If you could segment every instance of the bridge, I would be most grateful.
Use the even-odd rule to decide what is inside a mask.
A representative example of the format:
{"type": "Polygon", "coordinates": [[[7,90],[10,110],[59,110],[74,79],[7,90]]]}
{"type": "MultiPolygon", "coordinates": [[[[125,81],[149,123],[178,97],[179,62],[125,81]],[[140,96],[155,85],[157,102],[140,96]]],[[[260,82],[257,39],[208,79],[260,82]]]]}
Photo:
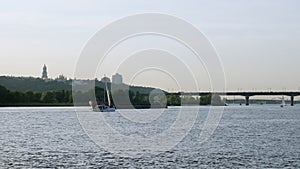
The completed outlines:
{"type": "Polygon", "coordinates": [[[255,96],[277,96],[275,95],[282,96],[289,96],[291,101],[291,106],[294,106],[294,97],[296,96],[300,96],[300,92],[286,92],[274,91],[271,91],[267,92],[184,92],[170,93],[168,94],[173,94],[179,96],[203,96],[211,94],[216,94],[222,96],[244,96],[245,98],[245,103],[248,107],[249,103],[250,97],[255,96]]]}

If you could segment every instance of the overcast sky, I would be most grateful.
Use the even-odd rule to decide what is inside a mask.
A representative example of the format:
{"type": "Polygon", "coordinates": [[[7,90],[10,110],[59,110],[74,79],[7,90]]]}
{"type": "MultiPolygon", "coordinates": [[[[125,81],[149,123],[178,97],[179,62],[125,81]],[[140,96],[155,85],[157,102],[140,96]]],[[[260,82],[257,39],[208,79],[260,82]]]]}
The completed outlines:
{"type": "MultiPolygon", "coordinates": [[[[92,0],[52,0],[34,1],[30,0],[24,1],[11,0],[7,1],[2,0],[0,4],[0,75],[27,76],[41,76],[43,63],[47,65],[49,76],[54,78],[61,74],[72,77],[79,56],[86,43],[94,34],[106,25],[125,16],[141,13],[150,12],[163,13],[179,17],[192,24],[205,34],[217,51],[224,67],[228,91],[240,89],[245,90],[265,90],[269,88],[273,90],[300,90],[300,9],[300,1],[296,0],[214,0],[201,1],[147,0],[133,0],[129,1],[121,0],[96,1],[92,0]]],[[[125,76],[124,80],[139,85],[155,85],[162,88],[171,90],[173,86],[167,83],[161,83],[163,76],[146,81],[142,78],[137,78],[135,81],[125,76]]],[[[111,76],[112,71],[105,70],[97,72],[96,76],[100,78],[105,74],[111,76]]],[[[198,86],[203,90],[208,90],[209,85],[198,86]]],[[[145,73],[145,77],[150,76],[145,73]]]]}

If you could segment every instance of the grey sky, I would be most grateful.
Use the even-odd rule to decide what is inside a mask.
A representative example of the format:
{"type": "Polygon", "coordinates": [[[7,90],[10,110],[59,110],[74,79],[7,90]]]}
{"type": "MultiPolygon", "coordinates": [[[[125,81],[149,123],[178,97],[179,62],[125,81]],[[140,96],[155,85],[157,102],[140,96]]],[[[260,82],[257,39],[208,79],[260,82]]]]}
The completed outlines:
{"type": "MultiPolygon", "coordinates": [[[[300,21],[300,2],[296,0],[260,0],[196,1],[159,1],[138,0],[124,1],[94,1],[76,0],[20,1],[12,0],[10,1],[0,1],[0,40],[1,50],[0,75],[29,76],[40,76],[43,63],[47,64],[50,77],[57,77],[60,73],[72,78],[75,65],[82,49],[89,39],[99,30],[106,25],[122,17],[138,13],[153,12],[163,13],[177,16],[191,23],[204,33],[215,47],[222,61],[226,76],[228,90],[235,90],[240,87],[244,90],[251,90],[255,88],[260,91],[269,88],[276,90],[286,89],[298,90],[300,86],[299,66],[300,60],[300,21]]],[[[99,72],[98,79],[105,73],[110,76],[109,72],[99,72]]],[[[201,89],[208,89],[207,84],[201,89]]],[[[167,86],[160,86],[167,89],[167,86]]]]}

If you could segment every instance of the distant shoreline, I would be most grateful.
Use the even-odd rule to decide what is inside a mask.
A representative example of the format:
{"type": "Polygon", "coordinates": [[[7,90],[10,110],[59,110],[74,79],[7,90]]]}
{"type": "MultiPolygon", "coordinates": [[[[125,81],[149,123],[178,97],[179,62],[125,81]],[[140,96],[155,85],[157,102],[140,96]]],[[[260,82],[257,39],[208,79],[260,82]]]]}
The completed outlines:
{"type": "Polygon", "coordinates": [[[68,103],[9,103],[1,104],[0,102],[0,107],[71,107],[75,106],[71,103],[70,104],[68,103]]]}
{"type": "MultiPolygon", "coordinates": [[[[70,103],[71,104],[57,103],[16,103],[4,104],[0,103],[0,107],[74,107],[74,105],[70,103]]],[[[253,103],[249,105],[262,105],[260,106],[267,105],[280,105],[277,103],[269,103],[265,104],[253,103]]],[[[151,108],[148,106],[144,106],[144,105],[142,106],[136,106],[135,109],[147,109],[151,108]]],[[[227,105],[228,106],[245,106],[245,104],[241,104],[241,105],[237,103],[233,104],[232,103],[227,105]]],[[[121,106],[123,107],[119,107],[118,109],[131,109],[131,106],[121,106]]],[[[189,106],[204,106],[202,107],[210,106],[214,106],[212,105],[195,105],[191,104],[193,105],[186,105],[189,106]]],[[[172,107],[181,107],[178,105],[169,105],[172,107]]],[[[90,106],[86,105],[83,104],[78,106],[83,106],[88,107],[90,106]]],[[[153,108],[157,108],[159,107],[155,107],[153,108]]],[[[299,101],[298,104],[300,104],[299,101]]],[[[296,103],[295,105],[297,105],[296,103]]],[[[161,108],[163,108],[162,106],[161,108]]]]}

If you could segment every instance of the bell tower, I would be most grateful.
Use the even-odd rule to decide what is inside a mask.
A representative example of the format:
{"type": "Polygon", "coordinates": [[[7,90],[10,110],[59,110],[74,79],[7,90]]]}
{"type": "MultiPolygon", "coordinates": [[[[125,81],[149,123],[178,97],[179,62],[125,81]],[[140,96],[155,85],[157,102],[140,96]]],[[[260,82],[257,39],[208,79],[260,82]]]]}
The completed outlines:
{"type": "Polygon", "coordinates": [[[48,79],[47,72],[47,68],[45,64],[44,63],[42,74],[42,79],[48,79]]]}

